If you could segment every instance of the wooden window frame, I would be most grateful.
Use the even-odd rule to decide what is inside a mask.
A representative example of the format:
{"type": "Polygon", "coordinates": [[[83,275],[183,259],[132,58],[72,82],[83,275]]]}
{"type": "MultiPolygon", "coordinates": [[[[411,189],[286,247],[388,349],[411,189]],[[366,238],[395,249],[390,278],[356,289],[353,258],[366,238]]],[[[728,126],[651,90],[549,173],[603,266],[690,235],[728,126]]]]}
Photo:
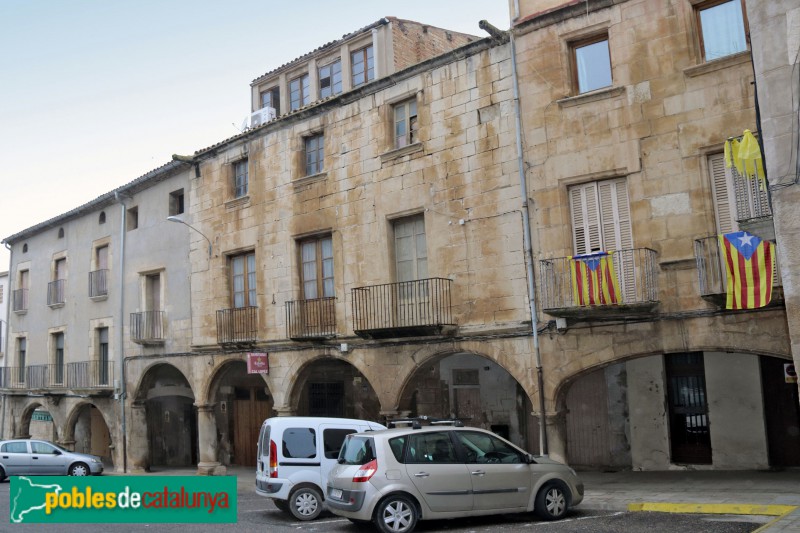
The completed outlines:
{"type": "Polygon", "coordinates": [[[374,48],[371,43],[350,53],[351,63],[351,75],[352,87],[354,88],[367,83],[375,79],[375,69],[374,48]],[[364,69],[363,72],[357,74],[354,69],[356,63],[355,59],[360,55],[364,65],[364,69]],[[372,56],[372,67],[369,69],[369,57],[372,56]],[[360,79],[356,79],[358,75],[360,79]]]}
{"type": "Polygon", "coordinates": [[[168,211],[170,216],[173,216],[183,214],[185,211],[185,195],[184,190],[182,187],[181,189],[173,191],[169,194],[169,202],[168,211]]]}
{"type": "Polygon", "coordinates": [[[418,142],[418,104],[416,96],[408,99],[398,102],[392,106],[393,140],[394,149],[402,148],[418,142]],[[398,135],[398,124],[405,121],[405,132],[402,137],[398,135]],[[398,120],[397,114],[399,110],[403,110],[403,116],[401,120],[398,120]],[[411,114],[411,107],[413,103],[413,114],[411,114]]]}
{"type": "Polygon", "coordinates": [[[591,36],[575,40],[569,42],[570,60],[570,68],[572,79],[573,91],[574,95],[581,95],[613,86],[613,66],[611,62],[611,55],[610,40],[608,32],[595,34],[591,36]],[[607,42],[609,69],[609,75],[611,82],[608,86],[594,88],[581,92],[580,87],[580,79],[578,70],[577,55],[577,50],[603,41],[607,42]]]}
{"type": "Polygon", "coordinates": [[[427,227],[423,213],[419,213],[392,220],[392,232],[394,259],[394,268],[395,278],[397,282],[401,282],[414,281],[428,278],[430,269],[428,264],[430,258],[427,245],[427,227]],[[412,232],[411,238],[413,239],[419,235],[424,235],[425,239],[425,254],[424,258],[417,255],[416,250],[416,246],[412,247],[414,251],[412,260],[413,264],[414,276],[410,279],[401,279],[398,254],[398,227],[402,224],[416,223],[417,219],[422,221],[423,233],[412,232]],[[420,262],[424,259],[425,266],[425,272],[420,272],[420,262]]]}
{"type": "Polygon", "coordinates": [[[276,115],[280,115],[280,88],[277,84],[264,90],[259,93],[259,99],[262,110],[265,107],[271,107],[276,110],[276,115]],[[269,104],[265,103],[265,96],[269,96],[269,104]]]}
{"type": "Polygon", "coordinates": [[[324,172],[324,133],[320,132],[303,138],[303,147],[305,176],[309,176],[318,174],[324,172]],[[314,156],[314,161],[309,159],[314,156]]]}
{"type": "Polygon", "coordinates": [[[744,2],[743,0],[738,0],[741,9],[744,36],[746,48],[742,51],[711,59],[706,59],[705,43],[701,16],[701,12],[714,7],[724,4],[737,1],[737,0],[706,0],[708,1],[698,2],[693,5],[695,21],[697,31],[699,51],[699,56],[704,63],[721,59],[750,50],[751,45],[748,20],[744,2]]]}
{"type": "Polygon", "coordinates": [[[340,94],[343,90],[342,71],[342,62],[340,58],[332,62],[318,68],[318,75],[319,95],[320,99],[340,94]],[[334,81],[335,79],[335,74],[332,69],[338,64],[338,83],[334,81]],[[327,79],[329,84],[326,88],[323,88],[323,80],[327,79]],[[323,77],[323,71],[328,69],[328,74],[323,77]],[[324,94],[326,89],[330,92],[328,94],[324,94]]]}
{"type": "Polygon", "coordinates": [[[231,308],[257,307],[257,271],[255,255],[255,251],[247,251],[238,254],[229,256],[229,276],[231,304],[231,308]],[[236,267],[235,263],[239,260],[243,261],[242,282],[243,287],[241,291],[236,291],[236,267]],[[243,305],[236,306],[236,295],[242,293],[243,305]],[[252,264],[253,270],[249,270],[249,259],[252,256],[252,264]],[[252,288],[251,285],[251,274],[252,276],[252,288]],[[253,293],[251,299],[251,290],[253,293]]]}
{"type": "Polygon", "coordinates": [[[290,111],[294,111],[310,104],[311,93],[310,86],[310,77],[307,72],[289,80],[289,93],[290,111]],[[298,83],[297,88],[298,100],[296,104],[294,96],[295,90],[292,85],[298,83]]]}
{"type": "Polygon", "coordinates": [[[231,163],[232,187],[234,199],[242,198],[248,196],[249,190],[249,162],[248,158],[242,158],[231,163]]]}
{"type": "Polygon", "coordinates": [[[334,263],[333,245],[332,234],[325,234],[299,240],[297,249],[298,253],[298,263],[300,267],[300,284],[302,297],[304,300],[335,297],[335,274],[332,267],[331,277],[324,277],[324,263],[327,259],[334,263]],[[313,280],[316,284],[316,296],[310,298],[307,293],[306,288],[305,265],[312,263],[312,261],[304,261],[303,252],[303,247],[313,244],[315,248],[315,255],[313,261],[316,278],[313,280]],[[326,257],[323,252],[323,241],[330,241],[331,253],[330,257],[326,257]],[[326,280],[331,280],[331,285],[332,289],[330,294],[326,294],[325,285],[326,280]]]}

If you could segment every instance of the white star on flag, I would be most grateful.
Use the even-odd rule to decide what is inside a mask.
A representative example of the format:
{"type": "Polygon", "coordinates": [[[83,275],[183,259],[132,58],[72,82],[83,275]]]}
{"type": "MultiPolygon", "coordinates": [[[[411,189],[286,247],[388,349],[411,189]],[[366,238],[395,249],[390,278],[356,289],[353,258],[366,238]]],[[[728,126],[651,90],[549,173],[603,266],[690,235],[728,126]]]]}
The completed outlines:
{"type": "Polygon", "coordinates": [[[754,237],[754,236],[745,232],[742,236],[738,237],[740,241],[740,245],[745,246],[743,245],[752,246],[751,242],[754,237]]]}

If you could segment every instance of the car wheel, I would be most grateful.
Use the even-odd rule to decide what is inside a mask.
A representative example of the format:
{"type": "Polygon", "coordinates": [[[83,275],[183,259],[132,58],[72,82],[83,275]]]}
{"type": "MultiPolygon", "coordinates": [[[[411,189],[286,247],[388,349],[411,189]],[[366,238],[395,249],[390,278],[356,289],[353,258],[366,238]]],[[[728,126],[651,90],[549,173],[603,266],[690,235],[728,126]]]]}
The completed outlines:
{"type": "Polygon", "coordinates": [[[289,511],[296,519],[304,521],[312,520],[318,517],[322,510],[322,498],[320,492],[314,488],[310,487],[301,487],[293,492],[290,496],[288,500],[289,511]]]}
{"type": "Polygon", "coordinates": [[[416,505],[408,497],[398,494],[389,496],[378,505],[373,520],[376,527],[381,531],[385,533],[409,533],[414,530],[419,517],[416,505]]]}
{"type": "Polygon", "coordinates": [[[289,506],[287,502],[283,500],[273,499],[272,498],[272,503],[274,504],[277,509],[285,513],[289,513],[289,506]]]}
{"type": "Polygon", "coordinates": [[[90,475],[90,471],[88,466],[83,463],[75,463],[70,467],[69,472],[69,476],[86,476],[90,475]]]}
{"type": "Polygon", "coordinates": [[[4,481],[6,477],[4,469],[1,466],[0,468],[0,482],[4,481]]]}
{"type": "Polygon", "coordinates": [[[562,518],[568,510],[569,500],[568,492],[563,483],[556,481],[551,481],[544,485],[537,495],[535,506],[535,512],[538,517],[545,520],[556,520],[562,518]]]}

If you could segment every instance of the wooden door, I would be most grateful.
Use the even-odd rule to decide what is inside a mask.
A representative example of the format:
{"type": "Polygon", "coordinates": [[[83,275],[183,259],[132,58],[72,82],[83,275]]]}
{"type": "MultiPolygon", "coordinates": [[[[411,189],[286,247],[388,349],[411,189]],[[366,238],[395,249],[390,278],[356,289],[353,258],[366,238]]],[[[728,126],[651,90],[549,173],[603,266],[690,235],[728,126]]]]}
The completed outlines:
{"type": "Polygon", "coordinates": [[[784,365],[793,361],[769,357],[760,357],[762,386],[764,398],[764,409],[766,421],[769,458],[770,465],[774,467],[793,467],[800,466],[800,404],[798,400],[798,387],[796,383],[786,383],[784,375],[784,365]]]}
{"type": "Polygon", "coordinates": [[[579,379],[569,389],[566,400],[567,412],[567,454],[569,464],[574,465],[597,467],[607,466],[611,464],[608,411],[607,388],[604,370],[598,370],[579,379]]]}
{"type": "Polygon", "coordinates": [[[265,419],[269,417],[269,403],[265,400],[257,399],[257,389],[247,389],[249,397],[240,399],[241,394],[237,394],[237,398],[233,402],[233,456],[230,463],[242,466],[256,466],[257,442],[261,425],[265,419]]]}

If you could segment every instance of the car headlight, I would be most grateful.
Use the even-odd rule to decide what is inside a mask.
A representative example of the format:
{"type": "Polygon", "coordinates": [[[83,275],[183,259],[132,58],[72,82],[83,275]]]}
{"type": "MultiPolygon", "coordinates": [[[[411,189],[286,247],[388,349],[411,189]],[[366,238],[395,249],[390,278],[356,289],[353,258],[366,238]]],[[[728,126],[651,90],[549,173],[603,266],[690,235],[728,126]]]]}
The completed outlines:
{"type": "Polygon", "coordinates": [[[95,463],[101,463],[101,460],[96,458],[92,458],[92,462],[95,463]]]}

